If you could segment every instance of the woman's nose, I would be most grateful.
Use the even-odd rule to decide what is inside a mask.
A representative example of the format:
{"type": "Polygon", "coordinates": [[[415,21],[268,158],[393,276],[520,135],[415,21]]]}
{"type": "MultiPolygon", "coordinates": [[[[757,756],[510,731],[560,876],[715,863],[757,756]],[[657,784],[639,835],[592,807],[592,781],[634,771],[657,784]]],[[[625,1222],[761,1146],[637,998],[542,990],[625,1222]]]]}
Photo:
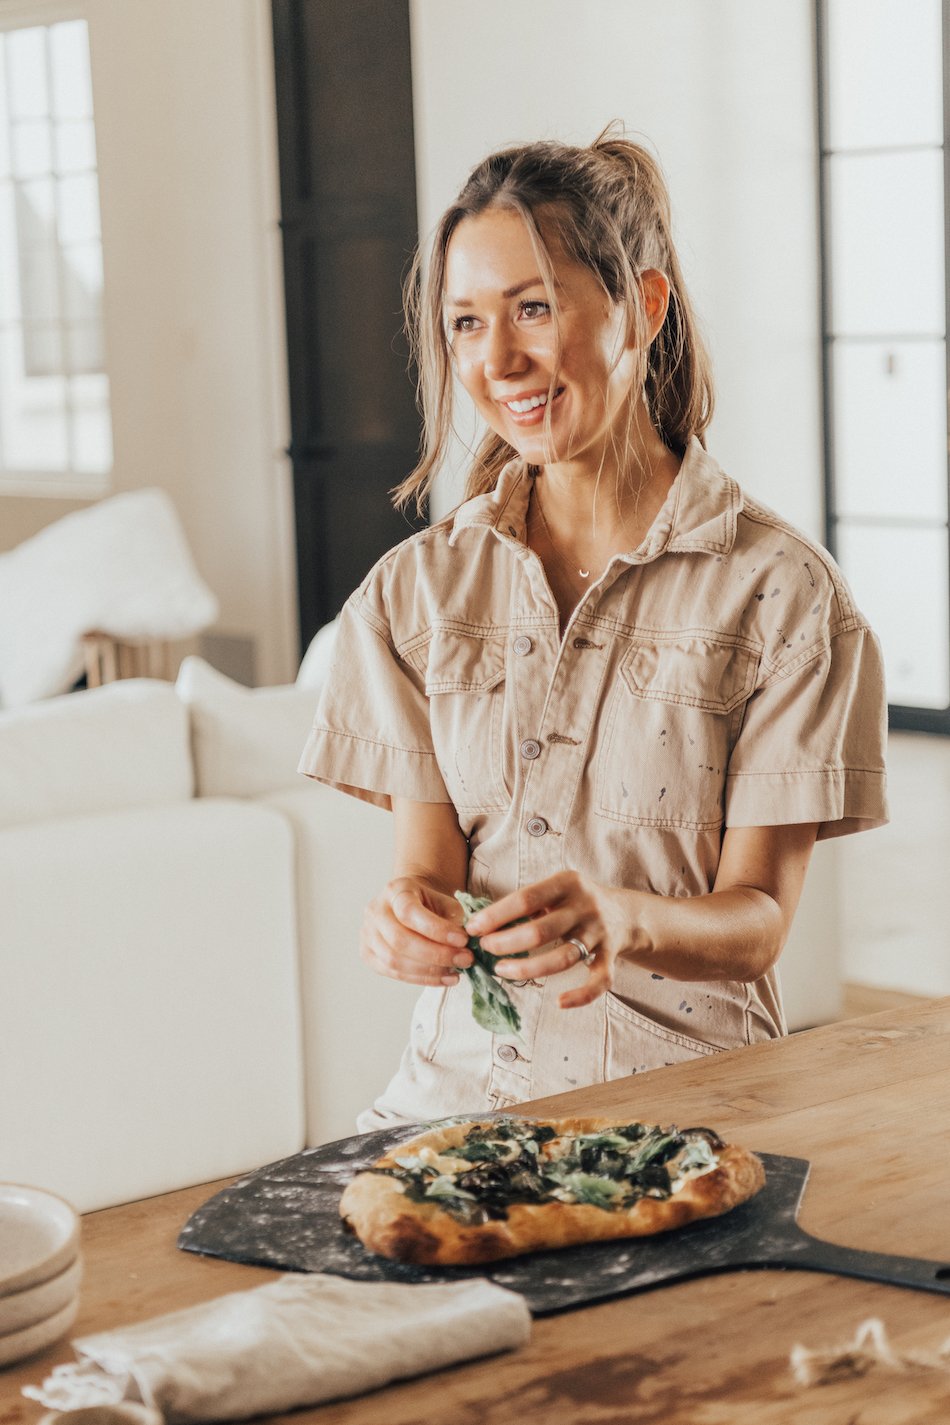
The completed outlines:
{"type": "Polygon", "coordinates": [[[517,334],[506,324],[502,323],[488,329],[484,351],[484,368],[486,377],[491,380],[500,380],[524,370],[526,365],[526,356],[517,339],[517,334]]]}

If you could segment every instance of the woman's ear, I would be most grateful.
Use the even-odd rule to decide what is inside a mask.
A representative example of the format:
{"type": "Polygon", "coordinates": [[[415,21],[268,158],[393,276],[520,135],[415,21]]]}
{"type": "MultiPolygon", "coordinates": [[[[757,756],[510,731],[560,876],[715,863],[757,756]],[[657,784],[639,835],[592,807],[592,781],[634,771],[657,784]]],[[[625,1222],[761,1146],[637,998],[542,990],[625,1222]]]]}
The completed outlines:
{"type": "Polygon", "coordinates": [[[646,322],[647,345],[651,344],[663,326],[668,311],[671,287],[668,277],[660,269],[648,268],[639,274],[639,281],[644,301],[644,311],[646,322]]]}

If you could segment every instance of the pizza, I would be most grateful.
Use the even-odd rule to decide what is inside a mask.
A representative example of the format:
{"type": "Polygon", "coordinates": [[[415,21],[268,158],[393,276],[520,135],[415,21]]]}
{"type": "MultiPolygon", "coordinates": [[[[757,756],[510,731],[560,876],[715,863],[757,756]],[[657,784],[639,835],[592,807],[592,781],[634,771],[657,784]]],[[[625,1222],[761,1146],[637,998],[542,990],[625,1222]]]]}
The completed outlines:
{"type": "Polygon", "coordinates": [[[594,1118],[530,1119],[506,1118],[439,1125],[391,1151],[350,1180],[339,1203],[343,1223],[371,1252],[399,1261],[423,1265],[467,1265],[606,1239],[650,1236],[725,1213],[760,1190],[766,1180],[761,1160],[744,1148],[725,1144],[712,1129],[667,1127],[594,1118]]]}

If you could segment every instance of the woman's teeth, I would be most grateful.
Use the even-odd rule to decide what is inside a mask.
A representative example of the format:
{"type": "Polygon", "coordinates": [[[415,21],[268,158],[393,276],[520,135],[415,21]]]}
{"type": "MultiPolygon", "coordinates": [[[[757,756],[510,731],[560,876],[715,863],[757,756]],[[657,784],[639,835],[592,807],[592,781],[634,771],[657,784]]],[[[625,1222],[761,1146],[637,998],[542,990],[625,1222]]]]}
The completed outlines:
{"type": "Polygon", "coordinates": [[[521,400],[505,402],[506,406],[512,411],[516,413],[525,413],[533,409],[546,405],[548,401],[548,394],[543,394],[521,400]]]}

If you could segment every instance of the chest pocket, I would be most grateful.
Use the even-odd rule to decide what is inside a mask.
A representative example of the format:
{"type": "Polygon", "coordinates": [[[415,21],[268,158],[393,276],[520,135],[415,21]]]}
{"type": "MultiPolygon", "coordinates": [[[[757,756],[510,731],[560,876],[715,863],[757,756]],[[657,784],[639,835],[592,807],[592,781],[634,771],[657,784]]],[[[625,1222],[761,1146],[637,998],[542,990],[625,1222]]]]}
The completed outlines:
{"type": "Polygon", "coordinates": [[[507,639],[502,635],[469,633],[437,628],[428,647],[425,675],[433,741],[443,779],[457,809],[464,812],[506,811],[511,799],[505,769],[505,664],[507,639]]]}
{"type": "Polygon", "coordinates": [[[624,655],[609,699],[605,740],[597,771],[597,806],[599,814],[612,819],[659,827],[713,830],[722,825],[727,764],[747,700],[755,688],[758,657],[749,650],[705,634],[682,634],[668,640],[636,641],[624,655]]]}

